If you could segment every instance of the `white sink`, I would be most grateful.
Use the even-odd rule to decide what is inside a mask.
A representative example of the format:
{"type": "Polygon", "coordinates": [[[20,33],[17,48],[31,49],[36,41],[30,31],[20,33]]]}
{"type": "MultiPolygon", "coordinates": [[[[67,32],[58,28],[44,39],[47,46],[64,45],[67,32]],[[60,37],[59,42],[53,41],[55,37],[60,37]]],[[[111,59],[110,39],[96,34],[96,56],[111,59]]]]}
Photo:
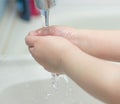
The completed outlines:
{"type": "MultiPolygon", "coordinates": [[[[8,20],[11,20],[7,26],[4,26],[8,28],[7,29],[6,31],[3,27],[0,31],[0,35],[2,40],[0,42],[0,104],[103,104],[103,103],[97,100],[85,92],[79,87],[69,79],[67,83],[63,78],[61,78],[57,81],[58,85],[58,89],[54,89],[54,88],[49,86],[51,86],[51,74],[45,71],[43,67],[37,64],[30,55],[30,54],[24,41],[24,39],[28,32],[32,30],[40,28],[42,23],[41,22],[41,18],[39,17],[35,18],[34,16],[30,22],[26,22],[21,20],[13,13],[12,18],[10,14],[10,16],[8,20]]],[[[57,2],[57,6],[51,9],[50,18],[50,24],[53,25],[64,25],[71,26],[76,28],[99,29],[120,29],[120,8],[119,4],[112,3],[109,5],[102,3],[104,4],[89,4],[90,2],[86,4],[85,3],[81,3],[80,0],[58,0],[57,2]]],[[[8,14],[5,15],[8,16],[10,12],[8,10],[8,14]]]]}
{"type": "Polygon", "coordinates": [[[45,71],[43,67],[37,64],[32,58],[32,57],[21,56],[19,57],[15,58],[9,57],[3,59],[5,60],[0,61],[0,104],[103,104],[103,103],[97,100],[85,92],[76,84],[70,79],[64,75],[57,78],[57,80],[54,80],[49,72],[45,71]]]}
{"type": "Polygon", "coordinates": [[[67,82],[63,79],[59,79],[57,82],[58,85],[56,86],[56,90],[52,85],[51,79],[48,79],[44,80],[38,80],[22,83],[17,84],[13,86],[11,86],[5,89],[0,95],[0,104],[103,104],[90,97],[74,83],[71,81],[67,82]]]}

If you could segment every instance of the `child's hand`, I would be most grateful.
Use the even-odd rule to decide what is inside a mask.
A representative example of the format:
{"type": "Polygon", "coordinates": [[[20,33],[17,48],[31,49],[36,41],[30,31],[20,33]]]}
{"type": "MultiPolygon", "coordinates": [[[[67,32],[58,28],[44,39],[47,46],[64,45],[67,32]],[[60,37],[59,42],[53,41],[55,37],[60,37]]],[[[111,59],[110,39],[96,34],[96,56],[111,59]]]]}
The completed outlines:
{"type": "Polygon", "coordinates": [[[79,29],[77,29],[65,26],[49,26],[51,27],[47,27],[40,29],[39,29],[35,32],[39,33],[35,35],[40,36],[59,36],[64,38],[68,40],[78,47],[79,47],[80,43],[80,40],[78,39],[82,38],[80,36],[79,29]]]}
{"type": "Polygon", "coordinates": [[[74,51],[74,48],[78,48],[72,44],[67,40],[61,37],[55,36],[39,36],[43,33],[33,32],[31,32],[26,38],[26,42],[32,55],[39,64],[40,64],[46,69],[51,72],[58,73],[64,73],[63,62],[65,58],[65,56],[67,53],[68,55],[70,51],[74,51]]]}

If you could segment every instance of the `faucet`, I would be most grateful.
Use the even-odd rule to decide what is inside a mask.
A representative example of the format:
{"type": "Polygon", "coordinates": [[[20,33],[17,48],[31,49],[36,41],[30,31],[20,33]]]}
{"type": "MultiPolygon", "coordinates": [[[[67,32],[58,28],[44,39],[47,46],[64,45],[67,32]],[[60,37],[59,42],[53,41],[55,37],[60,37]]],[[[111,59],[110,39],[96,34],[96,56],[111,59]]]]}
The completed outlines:
{"type": "Polygon", "coordinates": [[[55,0],[35,0],[36,4],[37,7],[42,10],[47,10],[54,6],[55,6],[55,0]]]}
{"type": "Polygon", "coordinates": [[[49,11],[51,7],[55,6],[55,0],[35,0],[35,3],[38,9],[40,9],[42,12],[42,14],[45,18],[45,26],[49,26],[49,11]]]}

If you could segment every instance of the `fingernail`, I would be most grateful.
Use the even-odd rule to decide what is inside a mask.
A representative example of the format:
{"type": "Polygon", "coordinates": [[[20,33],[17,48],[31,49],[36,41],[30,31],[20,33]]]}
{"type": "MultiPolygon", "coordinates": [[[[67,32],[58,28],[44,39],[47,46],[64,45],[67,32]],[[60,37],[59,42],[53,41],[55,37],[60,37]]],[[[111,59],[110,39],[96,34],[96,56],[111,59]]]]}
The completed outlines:
{"type": "Polygon", "coordinates": [[[41,32],[41,30],[36,31],[39,35],[41,32]]]}
{"type": "Polygon", "coordinates": [[[42,34],[43,35],[45,36],[49,34],[49,27],[45,27],[41,30],[42,34]]]}
{"type": "Polygon", "coordinates": [[[35,31],[31,31],[29,34],[29,35],[36,36],[37,34],[37,32],[35,31]]]}
{"type": "Polygon", "coordinates": [[[46,29],[42,28],[43,29],[40,29],[36,31],[38,35],[43,36],[47,35],[46,29]]]}

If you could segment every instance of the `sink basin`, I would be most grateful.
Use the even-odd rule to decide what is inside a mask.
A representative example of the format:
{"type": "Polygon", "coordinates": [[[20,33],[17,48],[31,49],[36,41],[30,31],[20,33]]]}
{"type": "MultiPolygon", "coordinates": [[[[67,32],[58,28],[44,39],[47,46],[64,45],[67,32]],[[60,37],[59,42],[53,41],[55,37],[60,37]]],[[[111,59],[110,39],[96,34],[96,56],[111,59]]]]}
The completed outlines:
{"type": "Polygon", "coordinates": [[[72,81],[70,79],[67,81],[62,77],[58,79],[57,80],[55,83],[53,79],[38,80],[32,81],[16,84],[12,86],[10,86],[4,90],[2,92],[0,95],[0,104],[104,104],[96,100],[92,97],[90,96],[86,93],[72,81]],[[57,85],[54,85],[55,84],[57,85]]]}
{"type": "MultiPolygon", "coordinates": [[[[42,24],[41,17],[32,17],[30,22],[25,22],[18,18],[15,11],[15,7],[11,5],[11,9],[9,9],[5,15],[6,16],[1,23],[5,23],[1,25],[0,26],[0,35],[2,40],[0,42],[0,104],[103,104],[103,103],[97,100],[90,95],[85,92],[79,87],[70,79],[68,78],[67,83],[66,80],[62,77],[60,77],[57,81],[57,88],[53,88],[51,82],[52,81],[51,77],[51,73],[45,71],[43,67],[37,64],[33,59],[28,51],[27,47],[25,43],[25,37],[29,32],[29,31],[37,29],[42,27],[42,24]],[[12,11],[13,9],[13,13],[11,13],[12,11]]],[[[94,3],[94,0],[92,0],[92,3],[88,0],[86,4],[84,1],[78,0],[56,0],[57,2],[57,6],[51,9],[50,14],[50,24],[53,25],[64,25],[71,26],[76,28],[85,29],[120,29],[120,8],[119,3],[112,3],[109,5],[106,3],[94,3]]]]}
{"type": "Polygon", "coordinates": [[[49,72],[45,71],[45,69],[41,66],[35,62],[31,56],[27,56],[11,57],[10,56],[0,60],[0,104],[103,104],[103,103],[94,98],[90,95],[88,94],[81,88],[65,75],[62,75],[56,78],[53,78],[49,72]]]}

